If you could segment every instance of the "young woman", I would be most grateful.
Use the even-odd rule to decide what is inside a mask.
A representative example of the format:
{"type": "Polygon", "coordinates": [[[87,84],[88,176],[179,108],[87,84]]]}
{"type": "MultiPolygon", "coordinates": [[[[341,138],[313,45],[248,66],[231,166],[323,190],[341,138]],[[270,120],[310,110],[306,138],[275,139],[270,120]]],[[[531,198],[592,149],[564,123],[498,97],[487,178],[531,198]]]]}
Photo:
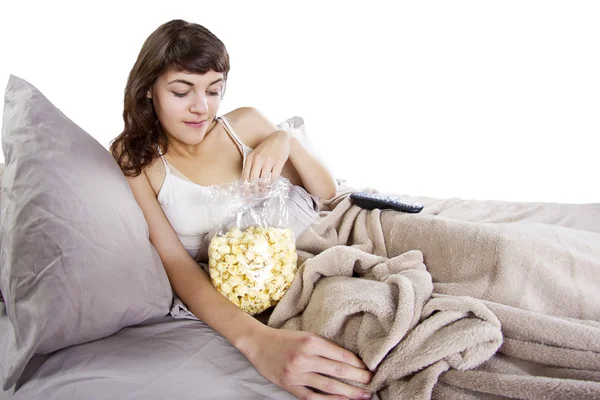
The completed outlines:
{"type": "Polygon", "coordinates": [[[254,108],[240,108],[217,118],[219,106],[224,94],[229,66],[229,58],[224,44],[203,26],[179,20],[174,20],[162,25],[147,38],[129,76],[125,91],[124,110],[125,129],[111,144],[111,150],[128,180],[149,225],[150,239],[160,255],[174,292],[198,318],[219,332],[244,354],[263,376],[298,397],[304,399],[339,398],[368,399],[372,394],[324,375],[368,383],[373,376],[360,359],[350,352],[316,335],[307,332],[273,329],[242,311],[216,291],[195,258],[201,245],[202,232],[208,230],[208,221],[199,220],[202,191],[207,186],[243,180],[284,177],[307,193],[322,198],[331,198],[335,193],[335,182],[325,167],[290,134],[279,129],[254,108]]]}

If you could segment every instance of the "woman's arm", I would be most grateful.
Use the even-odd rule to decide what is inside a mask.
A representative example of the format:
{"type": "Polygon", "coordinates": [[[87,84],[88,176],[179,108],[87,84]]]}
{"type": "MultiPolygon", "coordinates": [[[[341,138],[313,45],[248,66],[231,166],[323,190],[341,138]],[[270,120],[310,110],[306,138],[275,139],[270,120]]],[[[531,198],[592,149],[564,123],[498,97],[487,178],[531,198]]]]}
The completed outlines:
{"type": "Polygon", "coordinates": [[[254,333],[262,324],[254,318],[238,309],[235,305],[215,290],[209,278],[187,252],[168,221],[158,202],[145,173],[141,173],[138,177],[128,178],[129,183],[136,199],[142,210],[149,227],[150,239],[160,256],[172,287],[177,296],[182,300],[194,315],[219,332],[235,346],[239,348],[239,342],[243,337],[254,333]]]}
{"type": "Polygon", "coordinates": [[[226,115],[238,133],[243,136],[243,140],[250,146],[255,149],[269,137],[279,136],[285,141],[289,142],[289,157],[282,169],[281,175],[289,179],[292,184],[303,186],[308,192],[323,199],[330,199],[335,195],[336,189],[335,180],[325,166],[312,154],[290,133],[280,130],[259,111],[250,107],[242,107],[226,115]]]}
{"type": "Polygon", "coordinates": [[[270,328],[238,308],[215,289],[206,274],[190,256],[175,233],[158,202],[146,174],[142,172],[139,176],[127,178],[135,197],[143,212],[149,228],[150,240],[159,253],[173,290],[194,315],[221,334],[245,355],[261,374],[272,382],[302,399],[334,399],[342,395],[352,399],[360,399],[364,390],[321,375],[322,374],[364,383],[370,382],[372,375],[361,360],[352,353],[311,333],[270,328]],[[317,394],[309,388],[315,388],[337,396],[325,396],[317,394]]]}

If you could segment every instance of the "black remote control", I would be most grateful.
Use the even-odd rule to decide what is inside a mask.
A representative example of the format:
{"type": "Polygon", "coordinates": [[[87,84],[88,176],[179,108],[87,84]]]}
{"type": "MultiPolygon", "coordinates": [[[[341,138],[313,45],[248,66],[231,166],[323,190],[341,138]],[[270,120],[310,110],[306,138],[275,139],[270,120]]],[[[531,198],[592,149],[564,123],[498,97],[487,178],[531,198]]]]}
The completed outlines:
{"type": "Polygon", "coordinates": [[[375,208],[382,209],[392,209],[398,211],[410,213],[418,213],[423,209],[423,205],[419,203],[398,197],[375,193],[365,192],[354,192],[349,196],[354,202],[357,205],[365,209],[371,210],[375,208]]]}

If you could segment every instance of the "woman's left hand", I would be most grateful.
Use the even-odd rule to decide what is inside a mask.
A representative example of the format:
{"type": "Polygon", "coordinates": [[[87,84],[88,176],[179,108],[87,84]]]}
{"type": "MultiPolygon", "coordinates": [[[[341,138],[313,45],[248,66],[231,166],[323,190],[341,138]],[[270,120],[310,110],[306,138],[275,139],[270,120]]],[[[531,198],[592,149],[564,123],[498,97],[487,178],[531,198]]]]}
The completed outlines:
{"type": "Polygon", "coordinates": [[[266,178],[277,179],[281,174],[282,170],[290,155],[290,134],[285,131],[279,130],[272,133],[263,140],[248,156],[242,174],[242,180],[247,181],[254,181],[260,178],[266,178]]]}

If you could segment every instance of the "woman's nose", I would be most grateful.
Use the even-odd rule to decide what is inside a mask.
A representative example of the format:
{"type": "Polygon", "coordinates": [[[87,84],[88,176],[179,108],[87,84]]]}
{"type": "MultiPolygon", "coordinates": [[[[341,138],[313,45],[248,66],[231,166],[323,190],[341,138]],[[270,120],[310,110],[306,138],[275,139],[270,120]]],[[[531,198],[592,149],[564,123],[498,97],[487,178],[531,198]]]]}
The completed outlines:
{"type": "Polygon", "coordinates": [[[208,108],[208,106],[206,100],[206,96],[200,94],[195,96],[193,103],[191,104],[190,111],[193,112],[202,114],[207,112],[208,108]]]}

